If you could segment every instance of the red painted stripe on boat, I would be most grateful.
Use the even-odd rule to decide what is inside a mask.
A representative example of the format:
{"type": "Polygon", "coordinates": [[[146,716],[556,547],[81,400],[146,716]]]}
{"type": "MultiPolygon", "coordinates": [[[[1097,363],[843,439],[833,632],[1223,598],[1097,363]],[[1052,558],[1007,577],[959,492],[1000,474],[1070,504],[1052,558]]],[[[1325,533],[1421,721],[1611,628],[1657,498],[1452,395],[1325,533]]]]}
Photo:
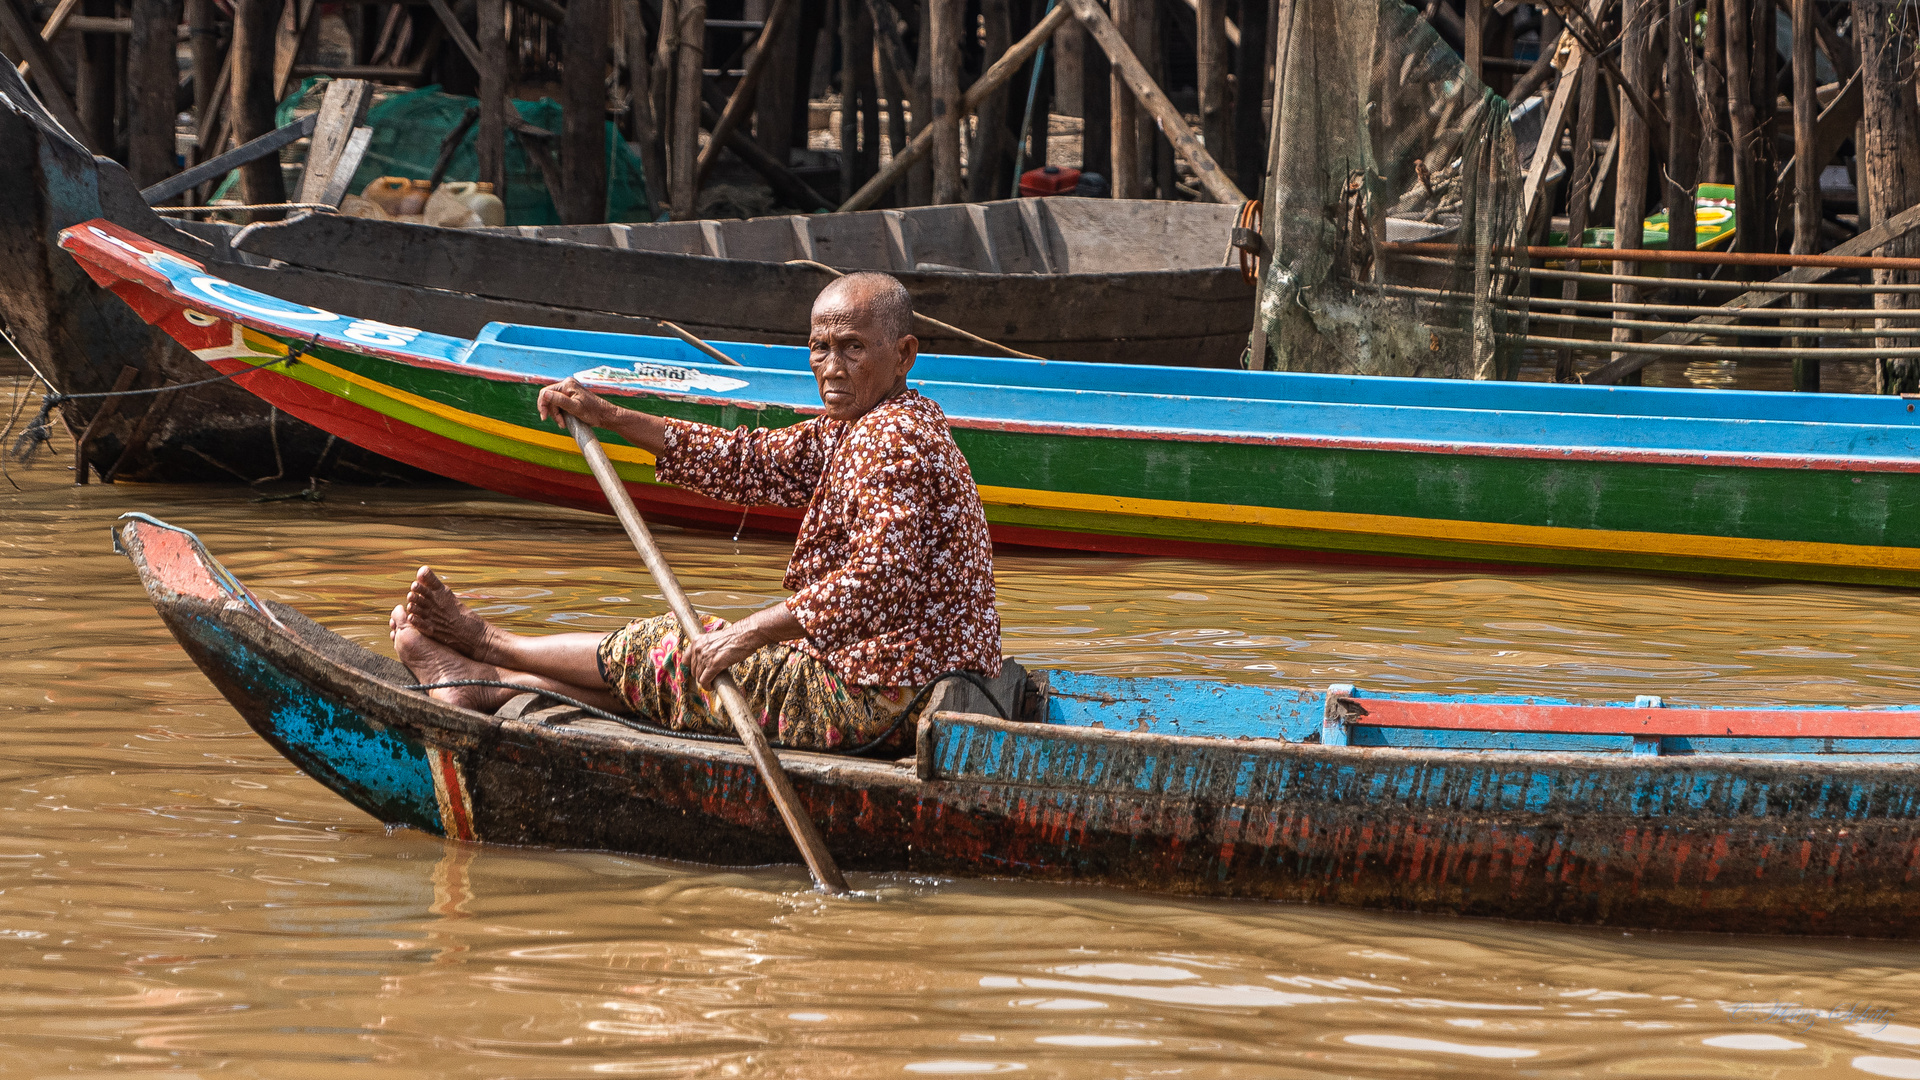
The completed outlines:
{"type": "Polygon", "coordinates": [[[149,573],[176,593],[210,601],[224,601],[232,595],[216,581],[200,558],[198,547],[189,536],[175,530],[158,528],[140,521],[135,526],[140,537],[144,560],[149,573]]]}
{"type": "Polygon", "coordinates": [[[436,751],[444,787],[447,793],[449,810],[453,818],[451,831],[455,840],[472,841],[475,837],[467,806],[468,799],[457,762],[451,750],[441,748],[436,751]]]}
{"type": "Polygon", "coordinates": [[[1429,702],[1360,698],[1355,699],[1368,713],[1349,722],[1365,725],[1456,730],[1665,736],[1807,738],[1920,738],[1920,712],[1772,709],[1690,709],[1595,706],[1429,702]]]}

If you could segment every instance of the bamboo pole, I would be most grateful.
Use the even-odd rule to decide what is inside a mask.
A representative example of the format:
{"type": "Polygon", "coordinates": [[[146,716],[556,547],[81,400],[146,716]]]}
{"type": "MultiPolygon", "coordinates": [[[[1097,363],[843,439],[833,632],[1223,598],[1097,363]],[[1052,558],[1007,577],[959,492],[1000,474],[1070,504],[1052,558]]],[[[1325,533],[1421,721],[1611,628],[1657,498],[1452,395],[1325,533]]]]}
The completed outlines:
{"type": "MultiPolygon", "coordinates": [[[[755,719],[747,700],[728,670],[717,677],[713,688],[767,789],[768,794],[819,887],[836,895],[850,891],[817,829],[755,719]]],[[[611,506],[663,594],[689,643],[703,636],[701,621],[657,546],[614,467],[591,428],[569,414],[567,424],[611,506]]]]}
{"type": "Polygon", "coordinates": [[[1700,181],[1725,184],[1731,177],[1731,164],[1728,154],[1729,137],[1727,99],[1725,24],[1724,0],[1706,0],[1703,62],[1700,66],[1696,92],[1703,134],[1699,159],[1704,165],[1700,181]]]}
{"type": "Polygon", "coordinates": [[[674,220],[691,220],[695,217],[698,192],[697,171],[705,46],[706,0],[676,0],[677,46],[673,136],[668,147],[672,212],[674,220]]]}
{"type": "Polygon", "coordinates": [[[961,16],[965,6],[960,0],[931,0],[928,36],[930,42],[933,148],[933,183],[932,202],[937,205],[956,203],[962,200],[960,138],[959,128],[967,109],[963,109],[959,81],[961,16]]]}
{"type": "Polygon", "coordinates": [[[1177,152],[1188,161],[1200,183],[1216,201],[1234,205],[1246,201],[1246,197],[1218,165],[1122,40],[1113,24],[1096,0],[1066,0],[1068,5],[1123,76],[1134,96],[1157,121],[1177,152]]]}
{"type": "MultiPolygon", "coordinates": [[[[1052,11],[967,90],[962,106],[966,111],[974,108],[993,89],[1012,77],[1059,27],[1074,16],[1069,6],[1063,3],[1052,11]]],[[[892,162],[838,208],[838,213],[865,209],[931,151],[933,126],[928,126],[915,135],[904,152],[895,156],[892,162]]]]}

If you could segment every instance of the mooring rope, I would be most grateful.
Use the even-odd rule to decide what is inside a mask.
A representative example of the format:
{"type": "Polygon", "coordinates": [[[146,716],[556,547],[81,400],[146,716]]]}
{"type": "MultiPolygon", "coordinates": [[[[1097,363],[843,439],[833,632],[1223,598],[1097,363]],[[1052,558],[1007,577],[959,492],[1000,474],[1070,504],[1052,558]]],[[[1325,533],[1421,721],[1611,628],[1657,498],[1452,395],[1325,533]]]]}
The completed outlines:
{"type": "Polygon", "coordinates": [[[15,460],[23,464],[29,464],[40,447],[51,440],[50,415],[53,409],[69,401],[153,395],[209,385],[278,366],[297,364],[317,343],[317,335],[306,343],[292,346],[285,357],[263,364],[193,382],[133,390],[80,393],[51,392],[43,395],[40,409],[15,442],[11,452],[15,460]]]}

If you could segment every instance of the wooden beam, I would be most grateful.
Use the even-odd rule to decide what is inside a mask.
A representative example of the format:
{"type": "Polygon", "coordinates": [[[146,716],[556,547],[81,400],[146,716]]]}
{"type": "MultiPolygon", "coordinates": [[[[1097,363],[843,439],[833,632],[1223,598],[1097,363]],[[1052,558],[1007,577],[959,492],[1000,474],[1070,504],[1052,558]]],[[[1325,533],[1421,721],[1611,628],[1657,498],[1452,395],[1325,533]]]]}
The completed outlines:
{"type": "MultiPolygon", "coordinates": [[[[1665,0],[1666,102],[1668,129],[1660,187],[1668,215],[1668,251],[1691,251],[1697,249],[1695,201],[1699,156],[1699,120],[1695,100],[1695,78],[1692,42],[1695,22],[1693,0],[1665,0]]],[[[1670,276],[1694,277],[1693,268],[1675,264],[1669,268],[1670,276]]]]}
{"type": "Polygon", "coordinates": [[[362,80],[340,79],[328,84],[318,112],[297,202],[322,202],[355,130],[362,125],[373,96],[373,85],[362,80]]]}
{"type": "Polygon", "coordinates": [[[314,133],[319,117],[316,112],[273,131],[142,190],[140,195],[151,205],[158,205],[194,187],[269,155],[276,155],[280,149],[314,133]]]}
{"type": "Polygon", "coordinates": [[[442,26],[477,73],[484,72],[486,62],[480,48],[460,23],[456,15],[445,0],[427,0],[442,26]]]}
{"type": "MultiPolygon", "coordinates": [[[[962,110],[972,110],[994,88],[1003,84],[1025,64],[1045,41],[1073,15],[1072,8],[1063,3],[1050,12],[997,63],[988,69],[965,93],[962,110]]],[[[935,125],[929,125],[914,136],[906,150],[896,155],[890,164],[838,207],[838,212],[849,212],[868,208],[888,189],[931,151],[935,125]]]]}
{"type": "Polygon", "coordinates": [[[1562,76],[1549,103],[1539,138],[1523,184],[1523,221],[1528,223],[1530,235],[1546,173],[1559,152],[1559,145],[1570,107],[1579,88],[1578,68],[1582,59],[1581,50],[1576,42],[1567,62],[1568,74],[1562,76]]]}
{"type": "Polygon", "coordinates": [[[962,0],[931,0],[929,29],[932,100],[931,128],[933,132],[933,185],[932,202],[937,205],[956,203],[962,200],[959,127],[965,112],[961,105],[960,72],[960,47],[962,0]]]}
{"type": "Polygon", "coordinates": [[[16,6],[15,0],[0,0],[0,34],[11,40],[13,49],[30,65],[36,94],[56,121],[73,137],[95,153],[100,151],[92,135],[81,122],[73,98],[59,81],[58,70],[44,41],[31,28],[16,6]]]}
{"type": "Polygon", "coordinates": [[[225,68],[220,52],[214,15],[214,0],[186,0],[185,14],[188,25],[194,96],[193,109],[197,146],[188,163],[204,159],[208,152],[205,145],[211,134],[213,107],[225,68]]]}
{"type": "MultiPolygon", "coordinates": [[[[1644,247],[1644,221],[1652,139],[1645,120],[1623,104],[1616,111],[1619,143],[1614,206],[1615,249],[1638,249],[1644,247]]],[[[1623,0],[1623,20],[1621,68],[1626,81],[1620,86],[1624,97],[1631,88],[1643,88],[1647,79],[1648,29],[1652,19],[1651,6],[1660,0],[1623,0]]],[[[1626,304],[1638,303],[1641,295],[1638,286],[1617,284],[1612,286],[1612,300],[1626,304]]],[[[1614,342],[1636,341],[1636,331],[1616,326],[1611,335],[1614,342]]],[[[1639,273],[1639,265],[1615,261],[1613,273],[1622,275],[1639,273]]],[[[1623,307],[1614,314],[1617,319],[1632,319],[1632,313],[1623,307]]],[[[1616,360],[1627,354],[1615,354],[1616,360]]]]}
{"type": "MultiPolygon", "coordinates": [[[[976,112],[975,136],[969,150],[966,186],[967,201],[984,201],[1004,197],[1009,186],[1001,180],[1005,170],[1011,168],[1011,144],[1013,136],[1008,125],[1008,88],[1002,87],[987,95],[976,112]]],[[[1010,0],[979,0],[983,50],[982,63],[987,66],[998,60],[1011,45],[1012,16],[1010,0]]]]}
{"type": "Polygon", "coordinates": [[[313,201],[337,207],[343,201],[371,143],[374,129],[364,125],[353,128],[336,162],[326,186],[313,201]]]}
{"type": "Polygon", "coordinates": [[[300,51],[310,28],[316,5],[314,0],[288,0],[275,33],[272,78],[272,105],[276,106],[285,93],[300,51]]]}
{"type": "MultiPolygon", "coordinates": [[[[758,172],[785,204],[809,211],[819,209],[832,211],[833,205],[796,174],[785,164],[743,132],[737,130],[727,137],[728,148],[748,166],[758,172]]],[[[702,103],[702,120],[710,127],[717,123],[720,113],[712,101],[702,103]]]]}
{"type": "Polygon", "coordinates": [[[1120,37],[1112,22],[1095,0],[1066,0],[1072,9],[1126,80],[1135,97],[1159,123],[1162,131],[1172,143],[1177,153],[1188,161],[1200,183],[1217,202],[1235,204],[1246,201],[1246,197],[1221,169],[1120,37]]]}
{"type": "Polygon", "coordinates": [[[772,45],[784,32],[797,0],[774,0],[763,27],[750,49],[745,61],[745,74],[736,86],[712,131],[712,137],[700,153],[695,168],[695,187],[704,187],[726,139],[737,129],[756,99],[759,85],[776,50],[772,45]]]}

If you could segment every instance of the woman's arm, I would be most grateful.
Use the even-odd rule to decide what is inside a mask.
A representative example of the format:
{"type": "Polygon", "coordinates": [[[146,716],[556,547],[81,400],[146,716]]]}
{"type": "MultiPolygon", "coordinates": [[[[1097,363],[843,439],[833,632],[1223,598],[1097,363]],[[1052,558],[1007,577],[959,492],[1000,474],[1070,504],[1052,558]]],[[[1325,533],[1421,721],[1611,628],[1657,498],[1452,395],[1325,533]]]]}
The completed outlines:
{"type": "Polygon", "coordinates": [[[691,666],[697,682],[703,688],[711,689],[714,679],[721,673],[766,645],[805,637],[803,628],[783,602],[761,610],[718,631],[707,634],[693,645],[690,655],[691,666]]]}
{"type": "Polygon", "coordinates": [[[565,429],[563,414],[571,414],[591,426],[614,431],[629,443],[658,456],[664,451],[666,424],[661,417],[615,405],[582,386],[575,378],[570,378],[544,388],[537,399],[541,419],[550,419],[565,429]]]}

